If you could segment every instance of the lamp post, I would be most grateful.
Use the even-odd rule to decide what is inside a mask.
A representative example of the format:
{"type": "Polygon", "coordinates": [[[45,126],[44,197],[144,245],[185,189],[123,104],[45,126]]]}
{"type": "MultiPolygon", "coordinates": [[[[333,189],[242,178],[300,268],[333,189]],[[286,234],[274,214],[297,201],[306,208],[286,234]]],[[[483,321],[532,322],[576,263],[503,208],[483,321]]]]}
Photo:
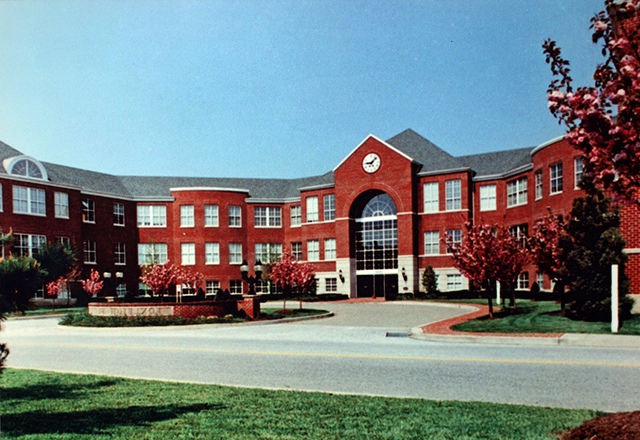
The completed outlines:
{"type": "Polygon", "coordinates": [[[257,282],[261,279],[262,275],[262,267],[261,262],[257,259],[254,269],[255,276],[249,276],[249,267],[247,261],[243,260],[240,270],[241,270],[242,279],[249,284],[249,290],[248,295],[256,296],[256,293],[254,287],[257,282]]]}

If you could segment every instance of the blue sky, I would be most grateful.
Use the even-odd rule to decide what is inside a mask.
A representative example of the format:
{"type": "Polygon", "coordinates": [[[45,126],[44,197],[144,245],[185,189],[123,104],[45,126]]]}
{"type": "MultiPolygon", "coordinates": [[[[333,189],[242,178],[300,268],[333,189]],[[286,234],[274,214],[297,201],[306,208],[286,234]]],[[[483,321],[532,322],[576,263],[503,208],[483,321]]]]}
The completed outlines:
{"type": "Polygon", "coordinates": [[[411,128],[454,156],[538,145],[565,132],[547,111],[546,92],[551,76],[540,47],[547,37],[556,40],[571,63],[576,85],[592,84],[591,75],[600,58],[599,48],[591,43],[588,20],[604,7],[602,0],[298,1],[242,0],[228,1],[1,1],[0,11],[0,140],[40,160],[113,174],[285,178],[319,175],[331,170],[370,133],[384,140],[411,128]]]}

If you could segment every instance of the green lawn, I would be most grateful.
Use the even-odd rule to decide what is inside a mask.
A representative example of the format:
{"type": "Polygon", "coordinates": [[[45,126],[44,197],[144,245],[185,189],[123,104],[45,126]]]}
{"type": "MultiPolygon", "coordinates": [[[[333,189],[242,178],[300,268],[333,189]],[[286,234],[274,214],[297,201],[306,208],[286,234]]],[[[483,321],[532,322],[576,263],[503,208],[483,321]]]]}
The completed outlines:
{"type": "MultiPolygon", "coordinates": [[[[187,325],[202,324],[218,324],[241,323],[249,320],[237,317],[200,317],[196,319],[187,319],[179,317],[144,317],[136,318],[91,316],[86,310],[80,313],[71,313],[62,318],[59,324],[64,325],[86,327],[130,327],[153,326],[187,325]]],[[[309,309],[287,309],[286,313],[280,313],[281,309],[262,308],[259,320],[274,320],[287,318],[317,316],[325,314],[330,312],[325,310],[309,309]]]]}
{"type": "Polygon", "coordinates": [[[51,307],[40,307],[36,309],[32,310],[28,310],[23,313],[19,312],[9,313],[8,317],[35,316],[55,314],[79,313],[86,310],[86,307],[71,307],[59,306],[55,308],[51,307]]]}
{"type": "MultiPolygon", "coordinates": [[[[548,301],[535,302],[524,300],[518,300],[518,311],[506,309],[494,314],[495,318],[491,319],[485,317],[459,324],[452,327],[453,330],[467,332],[500,333],[580,333],[611,334],[611,323],[574,321],[559,314],[560,305],[554,302],[548,301]]],[[[640,335],[640,315],[634,315],[632,319],[622,322],[620,327],[619,334],[634,335],[640,335]]]]}
{"type": "Polygon", "coordinates": [[[470,403],[279,391],[125,379],[108,377],[7,369],[0,378],[2,397],[2,439],[141,439],[437,439],[557,439],[556,435],[600,414],[587,410],[574,410],[480,403],[470,403]]]}

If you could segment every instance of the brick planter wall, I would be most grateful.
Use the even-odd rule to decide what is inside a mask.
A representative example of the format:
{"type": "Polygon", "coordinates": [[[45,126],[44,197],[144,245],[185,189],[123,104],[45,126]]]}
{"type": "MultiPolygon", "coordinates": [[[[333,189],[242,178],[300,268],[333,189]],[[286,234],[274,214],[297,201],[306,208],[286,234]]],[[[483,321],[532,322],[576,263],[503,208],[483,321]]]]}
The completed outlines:
{"type": "Polygon", "coordinates": [[[97,316],[121,316],[130,317],[179,316],[188,319],[195,319],[200,316],[209,317],[213,316],[222,317],[237,312],[238,308],[238,302],[234,300],[227,301],[209,301],[185,303],[164,303],[160,304],[144,303],[90,303],[88,309],[90,315],[97,316]]]}

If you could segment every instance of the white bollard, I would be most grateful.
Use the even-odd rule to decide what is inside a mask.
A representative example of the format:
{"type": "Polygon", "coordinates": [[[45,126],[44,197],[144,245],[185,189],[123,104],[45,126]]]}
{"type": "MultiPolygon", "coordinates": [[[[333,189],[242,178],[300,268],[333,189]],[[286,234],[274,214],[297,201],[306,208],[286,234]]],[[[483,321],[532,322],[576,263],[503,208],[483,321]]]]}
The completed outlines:
{"type": "Polygon", "coordinates": [[[612,295],[611,308],[612,315],[611,328],[612,333],[618,333],[619,327],[619,308],[618,285],[618,265],[612,265],[611,271],[611,275],[612,279],[611,284],[612,295]]]}
{"type": "Polygon", "coordinates": [[[501,305],[501,285],[499,281],[497,282],[496,283],[496,288],[497,296],[496,301],[497,305],[501,305]]]}

